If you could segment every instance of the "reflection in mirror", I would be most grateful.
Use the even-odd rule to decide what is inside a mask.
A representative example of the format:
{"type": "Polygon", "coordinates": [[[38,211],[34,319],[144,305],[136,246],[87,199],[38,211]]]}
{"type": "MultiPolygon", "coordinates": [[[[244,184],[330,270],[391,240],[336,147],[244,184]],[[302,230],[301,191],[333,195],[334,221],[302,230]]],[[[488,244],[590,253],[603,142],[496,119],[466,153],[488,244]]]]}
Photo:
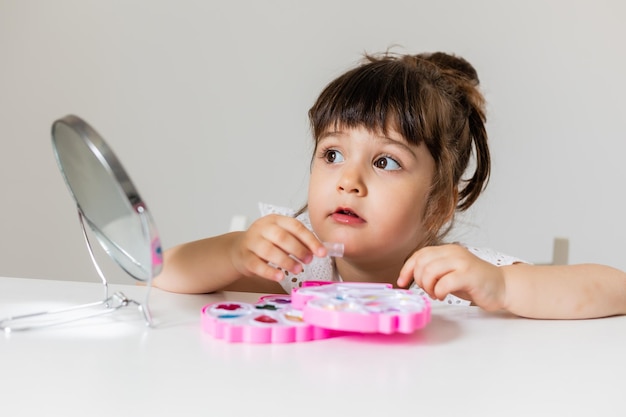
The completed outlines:
{"type": "Polygon", "coordinates": [[[77,116],[69,115],[54,122],[52,126],[52,140],[54,153],[60,170],[76,203],[80,223],[89,254],[104,288],[104,299],[98,302],[57,310],[11,317],[0,320],[0,328],[6,331],[23,330],[64,323],[111,312],[128,305],[136,305],[143,314],[147,325],[152,325],[148,302],[152,279],[160,273],[163,261],[160,242],[156,228],[147,207],[112,150],[94,129],[77,116]],[[89,237],[91,231],[104,251],[132,277],[146,283],[146,296],[143,302],[130,300],[120,293],[109,296],[107,280],[97,262],[89,237]]]}

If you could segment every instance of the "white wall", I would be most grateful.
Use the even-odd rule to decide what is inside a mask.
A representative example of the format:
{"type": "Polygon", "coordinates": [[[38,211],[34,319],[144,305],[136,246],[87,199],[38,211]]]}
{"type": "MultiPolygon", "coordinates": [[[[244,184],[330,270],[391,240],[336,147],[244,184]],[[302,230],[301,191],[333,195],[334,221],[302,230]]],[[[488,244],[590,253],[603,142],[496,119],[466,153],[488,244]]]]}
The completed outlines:
{"type": "MultiPolygon", "coordinates": [[[[296,206],[305,201],[310,145],[306,112],[325,83],[357,62],[363,52],[377,52],[397,44],[412,52],[441,50],[461,54],[477,67],[489,105],[488,124],[494,163],[492,180],[482,200],[466,217],[456,234],[468,242],[486,245],[532,261],[549,261],[555,235],[570,238],[570,262],[602,262],[626,269],[624,205],[626,85],[626,4],[620,0],[531,0],[522,2],[446,0],[431,1],[403,0],[232,1],[150,0],[0,0],[0,275],[60,279],[97,280],[83,244],[73,203],[53,159],[49,129],[55,119],[73,112],[90,122],[113,147],[153,212],[165,247],[227,231],[232,214],[257,218],[257,201],[296,206]]],[[[113,282],[130,280],[111,267],[113,282]]]]}

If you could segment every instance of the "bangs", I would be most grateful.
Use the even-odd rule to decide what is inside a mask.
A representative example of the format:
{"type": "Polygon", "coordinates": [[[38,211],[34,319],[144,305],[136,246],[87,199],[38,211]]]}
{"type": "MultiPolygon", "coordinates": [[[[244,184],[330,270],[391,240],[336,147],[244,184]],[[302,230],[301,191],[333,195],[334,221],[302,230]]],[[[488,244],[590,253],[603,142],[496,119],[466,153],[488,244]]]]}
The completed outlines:
{"type": "Polygon", "coordinates": [[[424,138],[423,123],[418,116],[422,114],[423,87],[406,62],[389,59],[378,59],[346,73],[327,86],[309,112],[311,127],[316,140],[327,131],[334,130],[341,126],[349,128],[364,127],[369,130],[386,134],[393,128],[411,143],[419,145],[424,138]]]}

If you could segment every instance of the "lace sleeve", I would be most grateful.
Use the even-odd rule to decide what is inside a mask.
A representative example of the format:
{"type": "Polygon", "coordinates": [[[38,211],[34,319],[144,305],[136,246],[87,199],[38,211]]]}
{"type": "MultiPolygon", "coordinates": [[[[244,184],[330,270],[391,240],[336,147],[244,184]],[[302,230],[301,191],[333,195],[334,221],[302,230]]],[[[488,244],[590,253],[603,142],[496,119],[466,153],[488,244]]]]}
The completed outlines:
{"type": "Polygon", "coordinates": [[[259,202],[258,206],[262,217],[271,214],[277,214],[286,216],[290,217],[294,217],[296,212],[292,209],[259,202]]]}
{"type": "Polygon", "coordinates": [[[511,265],[517,263],[530,263],[518,258],[504,254],[489,248],[480,248],[464,245],[463,246],[473,254],[479,258],[494,265],[498,266],[502,266],[511,265]]]}

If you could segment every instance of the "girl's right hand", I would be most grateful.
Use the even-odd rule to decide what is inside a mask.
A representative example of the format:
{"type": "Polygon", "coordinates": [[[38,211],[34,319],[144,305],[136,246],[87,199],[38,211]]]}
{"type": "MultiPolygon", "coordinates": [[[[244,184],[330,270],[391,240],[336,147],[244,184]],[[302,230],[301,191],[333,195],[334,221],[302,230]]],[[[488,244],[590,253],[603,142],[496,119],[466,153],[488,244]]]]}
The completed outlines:
{"type": "Polygon", "coordinates": [[[313,260],[313,256],[321,257],[326,256],[326,249],[317,237],[299,221],[294,218],[275,214],[270,214],[257,220],[244,232],[236,239],[230,253],[231,260],[236,270],[244,276],[256,276],[276,281],[282,280],[284,276],[283,270],[296,274],[302,272],[303,268],[302,263],[307,264],[313,260]]]}

